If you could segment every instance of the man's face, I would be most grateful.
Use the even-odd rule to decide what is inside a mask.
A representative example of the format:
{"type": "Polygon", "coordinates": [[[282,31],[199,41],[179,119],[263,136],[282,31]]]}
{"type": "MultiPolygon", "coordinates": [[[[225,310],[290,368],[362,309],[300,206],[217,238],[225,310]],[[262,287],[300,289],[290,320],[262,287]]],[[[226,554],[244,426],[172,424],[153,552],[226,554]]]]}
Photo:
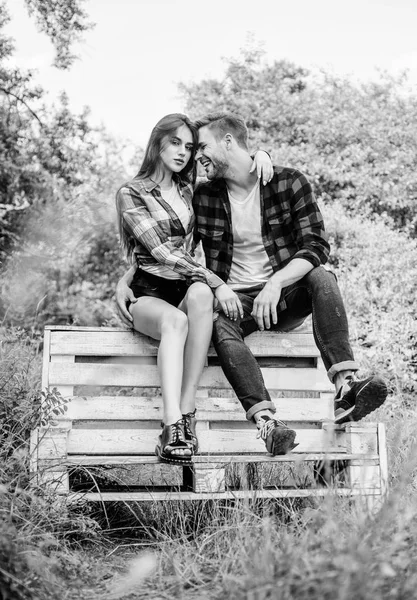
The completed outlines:
{"type": "Polygon", "coordinates": [[[215,137],[208,127],[207,125],[198,130],[198,148],[195,158],[205,169],[206,176],[209,180],[218,179],[224,177],[228,167],[227,157],[222,143],[217,141],[215,137]]]}

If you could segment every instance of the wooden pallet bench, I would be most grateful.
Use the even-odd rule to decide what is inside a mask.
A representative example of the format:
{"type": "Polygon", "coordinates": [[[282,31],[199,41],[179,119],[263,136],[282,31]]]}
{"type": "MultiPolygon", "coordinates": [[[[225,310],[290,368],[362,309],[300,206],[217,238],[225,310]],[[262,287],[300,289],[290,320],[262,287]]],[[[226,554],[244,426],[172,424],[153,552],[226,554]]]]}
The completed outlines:
{"type": "Polygon", "coordinates": [[[42,387],[45,391],[44,406],[45,423],[31,433],[31,465],[33,476],[38,485],[47,486],[71,500],[110,501],[144,501],[166,499],[238,498],[242,497],[271,498],[322,496],[329,494],[366,498],[371,502],[383,498],[387,488],[387,457],[384,425],[367,422],[333,426],[333,387],[326,376],[310,329],[305,327],[289,333],[264,332],[252,334],[246,341],[259,362],[279,418],[297,430],[297,448],[286,456],[272,457],[266,453],[263,441],[256,438],[256,426],[247,421],[243,410],[222,372],[214,349],[210,347],[197,398],[197,427],[200,449],[191,466],[176,466],[159,462],[154,453],[161,422],[162,406],[156,362],[158,342],[127,329],[60,326],[47,326],[45,330],[42,387]]]}

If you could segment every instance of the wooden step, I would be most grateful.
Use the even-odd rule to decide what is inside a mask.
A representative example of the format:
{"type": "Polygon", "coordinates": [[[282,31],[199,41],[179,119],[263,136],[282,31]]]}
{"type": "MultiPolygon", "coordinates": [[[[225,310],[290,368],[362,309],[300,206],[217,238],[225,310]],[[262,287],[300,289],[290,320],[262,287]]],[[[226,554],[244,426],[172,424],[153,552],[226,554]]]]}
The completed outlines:
{"type": "Polygon", "coordinates": [[[229,499],[227,500],[242,499],[253,501],[260,499],[274,499],[318,497],[336,497],[340,496],[349,497],[354,497],[381,496],[381,490],[377,488],[369,488],[365,490],[344,488],[333,489],[331,488],[318,488],[316,489],[274,489],[252,490],[241,490],[220,492],[202,493],[178,491],[167,491],[160,492],[151,490],[142,492],[105,492],[101,493],[97,492],[77,493],[72,492],[68,494],[68,502],[72,503],[85,501],[94,502],[109,502],[120,501],[127,502],[131,501],[136,502],[177,501],[214,500],[229,499]]]}
{"type": "MultiPolygon", "coordinates": [[[[192,464],[208,463],[228,464],[233,463],[290,463],[308,461],[306,462],[344,461],[373,464],[378,464],[379,458],[377,454],[355,454],[343,453],[311,454],[303,454],[303,455],[291,453],[284,456],[272,456],[265,453],[263,454],[254,454],[242,455],[232,454],[216,455],[212,454],[202,455],[200,454],[192,457],[192,464]]],[[[142,455],[134,456],[128,455],[122,456],[100,455],[69,455],[65,462],[60,461],[60,464],[76,465],[122,465],[133,464],[158,464],[162,462],[154,455],[142,455]]]]}
{"type": "MultiPolygon", "coordinates": [[[[79,385],[106,386],[150,387],[159,385],[159,377],[157,365],[149,365],[141,369],[134,365],[128,364],[112,364],[51,362],[49,366],[49,386],[54,387],[79,385]]],[[[267,389],[276,390],[304,390],[321,392],[330,391],[334,389],[327,377],[317,369],[305,368],[285,368],[281,369],[261,368],[267,389]]],[[[212,366],[204,369],[200,382],[199,387],[222,389],[230,387],[221,367],[212,366]]]]}

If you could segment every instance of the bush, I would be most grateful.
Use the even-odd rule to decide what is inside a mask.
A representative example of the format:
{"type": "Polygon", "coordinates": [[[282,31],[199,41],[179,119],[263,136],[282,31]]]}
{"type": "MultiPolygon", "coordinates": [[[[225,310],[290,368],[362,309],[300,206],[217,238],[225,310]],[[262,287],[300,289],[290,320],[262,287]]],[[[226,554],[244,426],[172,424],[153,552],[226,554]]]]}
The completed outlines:
{"type": "Polygon", "coordinates": [[[358,358],[365,371],[380,371],[391,381],[391,388],[399,399],[417,391],[417,243],[403,233],[393,230],[380,218],[369,219],[348,215],[341,205],[333,204],[324,206],[325,219],[332,249],[331,262],[336,272],[349,316],[351,337],[358,358]]]}

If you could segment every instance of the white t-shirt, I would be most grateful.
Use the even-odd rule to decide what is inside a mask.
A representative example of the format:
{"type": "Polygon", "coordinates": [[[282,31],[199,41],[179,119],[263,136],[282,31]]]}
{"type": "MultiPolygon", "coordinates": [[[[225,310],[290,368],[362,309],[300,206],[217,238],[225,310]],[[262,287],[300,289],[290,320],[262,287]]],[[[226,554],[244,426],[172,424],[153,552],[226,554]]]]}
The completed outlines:
{"type": "Polygon", "coordinates": [[[234,290],[254,287],[262,283],[266,283],[274,273],[264,246],[261,233],[260,183],[258,181],[246,198],[241,201],[236,199],[228,192],[231,210],[233,241],[233,252],[232,263],[227,283],[234,290]]]}

